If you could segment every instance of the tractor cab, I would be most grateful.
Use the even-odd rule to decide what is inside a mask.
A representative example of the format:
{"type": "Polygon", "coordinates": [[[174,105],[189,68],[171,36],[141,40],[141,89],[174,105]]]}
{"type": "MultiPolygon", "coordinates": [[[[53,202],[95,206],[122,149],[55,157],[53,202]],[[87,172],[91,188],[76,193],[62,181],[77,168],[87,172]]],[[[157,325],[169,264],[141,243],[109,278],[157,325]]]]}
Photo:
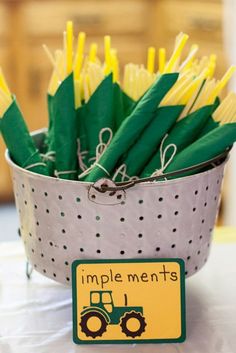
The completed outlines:
{"type": "Polygon", "coordinates": [[[90,294],[90,300],[91,306],[94,306],[99,307],[106,310],[109,314],[110,313],[113,311],[114,305],[112,295],[112,291],[91,291],[90,294]]]}
{"type": "Polygon", "coordinates": [[[121,330],[126,336],[133,337],[141,336],[145,329],[146,324],[145,319],[143,315],[143,308],[136,306],[127,306],[127,296],[128,295],[124,294],[124,306],[114,306],[112,292],[113,291],[90,291],[90,306],[84,306],[81,315],[81,320],[80,324],[82,332],[88,337],[98,337],[103,335],[107,328],[107,325],[115,325],[120,324],[121,330]],[[129,324],[131,321],[131,327],[129,324]],[[132,322],[134,323],[132,327],[132,322]]]}

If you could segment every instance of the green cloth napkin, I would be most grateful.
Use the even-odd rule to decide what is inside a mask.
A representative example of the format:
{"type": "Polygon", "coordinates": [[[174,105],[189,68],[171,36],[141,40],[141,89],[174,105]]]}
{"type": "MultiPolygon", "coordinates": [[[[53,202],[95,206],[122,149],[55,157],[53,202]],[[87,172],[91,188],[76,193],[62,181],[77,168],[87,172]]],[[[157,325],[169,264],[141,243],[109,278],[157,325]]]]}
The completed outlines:
{"type": "Polygon", "coordinates": [[[14,97],[13,101],[3,116],[0,120],[0,130],[9,152],[12,159],[16,163],[21,167],[31,171],[39,174],[48,175],[47,165],[43,162],[39,152],[37,149],[29,132],[20,110],[14,97]]]}
{"type": "MultiPolygon", "coordinates": [[[[100,130],[105,127],[110,127],[113,131],[117,129],[125,118],[130,114],[135,103],[131,98],[126,95],[120,87],[118,83],[111,84],[112,75],[109,75],[100,85],[94,93],[87,104],[84,105],[77,109],[78,131],[78,135],[80,151],[83,155],[83,162],[85,165],[89,166],[95,160],[89,161],[91,157],[94,159],[96,147],[98,143],[99,133],[100,130]],[[91,131],[91,127],[96,124],[95,132],[91,131]],[[104,106],[104,99],[110,103],[104,106]],[[111,103],[112,105],[113,116],[111,116],[111,103]],[[88,145],[89,141],[91,147],[93,151],[92,153],[91,150],[88,145]],[[111,97],[111,88],[113,91],[113,97],[111,97]],[[91,153],[88,152],[89,148],[91,153]],[[87,150],[87,154],[84,155],[87,150]]],[[[107,132],[104,137],[107,143],[107,132]]]]}
{"type": "MultiPolygon", "coordinates": [[[[81,155],[82,156],[83,154],[83,162],[88,168],[88,157],[89,159],[88,152],[88,144],[87,137],[85,129],[85,121],[87,118],[86,104],[83,104],[81,107],[77,108],[76,113],[77,117],[77,121],[78,131],[77,129],[78,135],[78,144],[79,152],[81,155]]],[[[78,174],[80,174],[82,171],[83,170],[79,168],[78,174]]]]}
{"type": "Polygon", "coordinates": [[[218,127],[219,126],[219,122],[217,122],[212,118],[214,117],[210,116],[200,133],[199,136],[200,137],[204,136],[205,135],[211,131],[212,130],[218,127]]]}
{"type": "MultiPolygon", "coordinates": [[[[88,157],[89,164],[92,164],[94,162],[96,154],[96,148],[99,143],[99,135],[100,131],[104,128],[110,128],[113,133],[114,128],[113,111],[113,90],[112,73],[103,80],[92,95],[89,100],[85,105],[83,113],[80,118],[81,121],[79,126],[81,130],[81,124],[84,124],[84,131],[87,139],[88,157]]],[[[103,142],[106,143],[109,138],[109,133],[106,131],[103,135],[103,142]]]]}
{"type": "MultiPolygon", "coordinates": [[[[219,126],[219,122],[216,122],[213,118],[211,114],[208,119],[206,123],[200,133],[198,137],[199,138],[203,136],[215,128],[219,126]]],[[[219,105],[220,104],[220,100],[218,96],[215,100],[213,107],[213,113],[219,105]]]]}
{"type": "MultiPolygon", "coordinates": [[[[198,136],[201,130],[212,112],[213,106],[209,105],[201,108],[190,114],[186,117],[177,122],[171,130],[169,134],[164,142],[163,149],[170,144],[176,145],[177,149],[177,153],[181,151],[195,140],[198,136]]],[[[144,169],[140,176],[141,177],[147,177],[153,174],[156,170],[161,169],[161,150],[159,149],[154,155],[144,169]]],[[[165,163],[171,158],[171,154],[173,153],[173,149],[168,149],[165,154],[165,163]]]]}
{"type": "MultiPolygon", "coordinates": [[[[183,169],[206,161],[217,156],[222,153],[236,141],[236,123],[232,123],[228,124],[225,124],[214,129],[204,136],[197,140],[186,148],[176,155],[171,163],[164,172],[167,173],[183,169]]],[[[195,174],[196,170],[182,173],[180,177],[195,174]]]]}
{"type": "Polygon", "coordinates": [[[118,129],[125,118],[130,115],[131,112],[135,105],[135,102],[123,91],[118,83],[114,83],[113,86],[113,112],[113,116],[115,124],[115,130],[117,130],[118,129]]]}
{"type": "Polygon", "coordinates": [[[54,175],[55,167],[55,148],[54,129],[54,125],[55,115],[53,109],[53,101],[54,97],[48,93],[47,97],[48,117],[49,122],[48,126],[48,130],[46,138],[47,150],[46,154],[45,155],[45,159],[47,163],[49,175],[52,176],[54,175]]]}
{"type": "Polygon", "coordinates": [[[135,107],[137,103],[137,101],[135,101],[130,97],[122,90],[121,89],[123,102],[124,112],[124,116],[126,117],[130,115],[132,111],[135,107]]]}
{"type": "Polygon", "coordinates": [[[53,106],[53,96],[49,94],[47,94],[47,100],[48,116],[48,122],[49,120],[48,127],[48,136],[47,138],[50,142],[51,138],[51,134],[53,134],[54,119],[53,106]]]}
{"type": "Polygon", "coordinates": [[[56,158],[56,162],[55,163],[57,175],[60,179],[76,180],[77,178],[78,165],[77,160],[77,119],[74,101],[74,93],[73,74],[70,74],[60,85],[56,92],[54,96],[53,102],[54,126],[54,134],[56,158]]]}
{"type": "MultiPolygon", "coordinates": [[[[170,129],[176,121],[185,106],[177,105],[175,106],[164,106],[158,108],[153,119],[150,123],[144,130],[139,138],[133,146],[129,150],[126,156],[121,164],[125,164],[127,169],[126,170],[126,174],[131,177],[137,175],[142,171],[146,164],[150,159],[154,152],[160,144],[165,135],[170,129]]],[[[121,181],[118,176],[115,181],[121,181]]]]}
{"type": "Polygon", "coordinates": [[[114,169],[118,161],[123,154],[127,152],[127,151],[137,139],[143,130],[150,122],[153,118],[159,104],[166,94],[176,81],[178,78],[178,73],[173,73],[169,74],[160,75],[154,83],[137,104],[133,111],[123,122],[113,138],[110,144],[99,159],[99,165],[95,165],[89,173],[85,180],[88,181],[95,181],[105,176],[110,176],[110,174],[114,169]]]}

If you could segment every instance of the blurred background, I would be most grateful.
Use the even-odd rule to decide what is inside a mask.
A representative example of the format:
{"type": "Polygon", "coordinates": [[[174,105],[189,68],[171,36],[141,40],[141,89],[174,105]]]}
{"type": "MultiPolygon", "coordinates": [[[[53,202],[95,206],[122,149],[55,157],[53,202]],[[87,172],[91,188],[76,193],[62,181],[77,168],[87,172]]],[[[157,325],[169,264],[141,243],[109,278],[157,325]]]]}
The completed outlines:
{"type": "MultiPolygon", "coordinates": [[[[87,35],[87,47],[93,40],[99,43],[101,57],[102,51],[103,36],[109,33],[112,37],[112,46],[117,48],[121,65],[128,62],[145,63],[148,46],[166,47],[168,53],[172,52],[175,36],[181,31],[190,34],[190,44],[196,43],[200,46],[199,55],[209,55],[213,53],[217,54],[217,67],[216,76],[221,77],[230,63],[236,63],[236,40],[234,36],[234,15],[236,11],[236,0],[96,0],[51,0],[47,1],[21,0],[0,0],[0,63],[11,89],[16,95],[31,131],[46,126],[47,122],[46,105],[46,92],[52,68],[42,48],[43,42],[52,50],[62,46],[62,34],[67,20],[73,20],[76,32],[85,31],[87,35]]],[[[5,145],[0,137],[0,241],[3,229],[7,229],[16,236],[15,225],[16,219],[15,210],[11,203],[13,199],[12,187],[8,167],[5,162],[4,157],[5,145]]],[[[223,224],[236,225],[236,219],[234,212],[236,205],[236,191],[233,187],[236,176],[236,153],[233,152],[230,164],[227,172],[220,215],[218,223],[223,224]]]]}

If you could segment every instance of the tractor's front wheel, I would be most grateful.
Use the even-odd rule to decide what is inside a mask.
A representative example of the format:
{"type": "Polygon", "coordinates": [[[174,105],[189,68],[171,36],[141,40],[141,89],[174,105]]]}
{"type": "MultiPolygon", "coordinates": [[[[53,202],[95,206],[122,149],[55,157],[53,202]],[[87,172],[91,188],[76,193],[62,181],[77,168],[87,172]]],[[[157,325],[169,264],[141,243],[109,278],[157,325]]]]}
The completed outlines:
{"type": "Polygon", "coordinates": [[[81,331],[88,337],[96,338],[97,337],[102,336],[105,331],[106,331],[107,325],[108,324],[104,316],[100,313],[95,311],[90,311],[92,312],[88,312],[81,316],[81,323],[80,321],[81,331]]]}
{"type": "Polygon", "coordinates": [[[145,330],[146,323],[144,318],[141,313],[133,311],[129,312],[127,312],[122,318],[120,324],[122,331],[126,336],[134,338],[141,335],[145,330]]]}

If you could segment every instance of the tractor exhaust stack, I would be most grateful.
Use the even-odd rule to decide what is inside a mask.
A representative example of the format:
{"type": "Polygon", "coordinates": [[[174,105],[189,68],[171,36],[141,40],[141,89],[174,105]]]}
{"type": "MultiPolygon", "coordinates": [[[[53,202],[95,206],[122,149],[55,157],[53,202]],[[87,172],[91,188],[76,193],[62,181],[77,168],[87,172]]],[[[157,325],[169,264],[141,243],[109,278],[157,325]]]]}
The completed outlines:
{"type": "Polygon", "coordinates": [[[127,306],[128,305],[128,301],[127,294],[124,294],[124,305],[127,306]]]}

